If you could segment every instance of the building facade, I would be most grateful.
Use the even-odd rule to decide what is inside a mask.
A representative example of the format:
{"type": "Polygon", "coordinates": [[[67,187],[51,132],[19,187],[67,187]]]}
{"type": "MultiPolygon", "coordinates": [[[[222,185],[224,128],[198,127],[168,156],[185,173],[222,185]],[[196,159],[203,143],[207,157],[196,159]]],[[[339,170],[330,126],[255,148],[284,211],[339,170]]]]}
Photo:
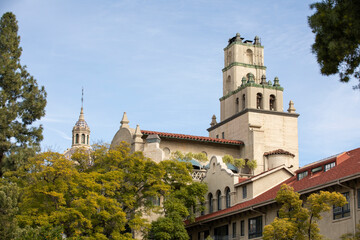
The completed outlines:
{"type": "Polygon", "coordinates": [[[358,149],[340,154],[304,167],[299,168],[298,139],[298,128],[297,119],[300,115],[295,112],[294,104],[291,100],[285,112],[283,98],[284,90],[278,78],[274,76],[273,81],[267,79],[264,61],[264,48],[256,35],[254,41],[246,40],[237,33],[228,43],[224,50],[223,87],[223,95],[220,99],[220,117],[218,122],[215,115],[211,118],[210,128],[208,128],[209,136],[197,136],[140,129],[139,124],[134,128],[130,128],[128,116],[124,113],[119,129],[113,138],[111,145],[113,147],[124,141],[130,144],[133,151],[142,151],[145,156],[159,162],[170,157],[171,153],[179,150],[183,152],[204,153],[208,158],[208,162],[201,164],[194,164],[193,178],[198,181],[202,181],[208,184],[208,192],[206,196],[206,210],[198,215],[195,222],[186,222],[186,227],[192,240],[204,240],[208,235],[216,239],[261,239],[264,226],[272,222],[277,215],[279,207],[274,199],[283,182],[290,185],[305,199],[309,194],[320,190],[339,191],[347,197],[349,203],[345,206],[324,214],[324,219],[319,222],[322,234],[331,239],[339,239],[343,233],[354,233],[359,219],[360,202],[359,197],[360,150],[358,149]],[[252,171],[245,168],[239,169],[232,165],[225,164],[222,159],[226,154],[247,161],[256,159],[257,167],[252,171]]]}

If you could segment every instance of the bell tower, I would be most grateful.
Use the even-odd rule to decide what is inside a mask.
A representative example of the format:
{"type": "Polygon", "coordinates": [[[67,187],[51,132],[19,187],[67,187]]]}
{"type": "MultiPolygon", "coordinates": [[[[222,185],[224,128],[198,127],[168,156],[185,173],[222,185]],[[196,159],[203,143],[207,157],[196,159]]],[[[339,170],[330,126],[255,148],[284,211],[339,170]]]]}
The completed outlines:
{"type": "Polygon", "coordinates": [[[261,44],[260,38],[255,36],[254,41],[248,40],[244,40],[238,32],[236,36],[229,39],[228,44],[224,49],[223,88],[223,95],[220,99],[220,122],[218,123],[215,116],[212,116],[211,127],[207,129],[210,137],[244,141],[245,145],[240,154],[245,159],[257,159],[258,167],[254,174],[263,171],[274,165],[269,164],[266,156],[273,156],[266,153],[277,152],[275,153],[286,152],[291,153],[292,159],[284,161],[288,167],[298,168],[298,144],[297,121],[298,114],[294,111],[293,102],[287,113],[283,110],[283,93],[284,89],[280,85],[279,78],[275,77],[273,81],[267,80],[266,73],[266,68],[264,65],[264,48],[261,44]]]}
{"type": "Polygon", "coordinates": [[[224,96],[230,93],[235,90],[242,85],[242,77],[249,78],[249,74],[252,74],[253,78],[252,81],[255,83],[261,83],[261,76],[266,76],[266,68],[264,65],[264,49],[261,45],[260,40],[258,36],[255,37],[254,42],[249,40],[243,41],[244,37],[243,39],[238,32],[235,37],[229,39],[229,43],[224,49],[224,60],[223,79],[223,94],[224,96]]]}
{"type": "Polygon", "coordinates": [[[85,120],[84,116],[83,107],[83,90],[82,88],[81,108],[80,115],[78,120],[73,128],[72,133],[72,147],[90,147],[90,129],[88,125],[85,120]]]}

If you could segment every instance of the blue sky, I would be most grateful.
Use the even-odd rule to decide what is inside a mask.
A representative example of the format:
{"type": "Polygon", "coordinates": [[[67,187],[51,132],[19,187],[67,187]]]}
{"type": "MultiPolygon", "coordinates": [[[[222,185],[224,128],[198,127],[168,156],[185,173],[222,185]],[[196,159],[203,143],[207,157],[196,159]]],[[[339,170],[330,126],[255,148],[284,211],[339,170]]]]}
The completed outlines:
{"type": "Polygon", "coordinates": [[[268,80],[278,76],[284,89],[284,110],[290,100],[294,101],[299,116],[299,150],[300,166],[337,153],[359,147],[360,92],[352,90],[353,82],[349,84],[340,83],[337,76],[325,77],[320,74],[319,67],[311,50],[314,37],[307,23],[307,16],[313,14],[308,5],[314,1],[281,0],[277,1],[240,1],[236,0],[210,1],[201,0],[177,1],[164,1],[66,0],[1,0],[0,5],[1,12],[11,11],[17,16],[23,51],[21,62],[28,66],[28,70],[48,92],[46,115],[40,122],[44,127],[43,149],[50,149],[61,152],[71,146],[71,131],[79,115],[81,104],[81,87],[85,89],[84,104],[85,118],[91,129],[92,143],[101,141],[110,143],[119,126],[123,112],[127,112],[132,128],[139,124],[141,129],[207,136],[207,130],[213,114],[219,115],[219,99],[222,95],[223,48],[227,45],[227,40],[238,32],[246,39],[253,40],[255,35],[259,35],[265,48],[265,62],[268,80]]]}

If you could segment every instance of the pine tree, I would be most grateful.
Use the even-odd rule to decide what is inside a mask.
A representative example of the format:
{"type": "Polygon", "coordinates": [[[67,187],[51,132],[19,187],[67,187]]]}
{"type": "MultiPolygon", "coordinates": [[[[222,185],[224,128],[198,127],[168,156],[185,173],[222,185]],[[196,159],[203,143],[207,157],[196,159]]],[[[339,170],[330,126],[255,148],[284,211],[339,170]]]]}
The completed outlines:
{"type": "Polygon", "coordinates": [[[339,73],[340,81],[347,82],[352,78],[357,79],[359,83],[353,88],[360,89],[360,21],[359,15],[360,9],[360,2],[351,0],[324,0],[310,5],[311,9],[315,10],[314,14],[308,18],[309,25],[315,35],[315,42],[312,46],[313,53],[316,54],[317,60],[320,66],[322,74],[327,76],[339,73]]]}
{"type": "Polygon", "coordinates": [[[42,126],[36,127],[31,124],[45,115],[46,93],[43,86],[39,87],[35,79],[26,70],[26,66],[20,65],[20,60],[22,49],[19,45],[20,43],[20,36],[18,36],[18,24],[15,16],[12,12],[7,12],[0,18],[0,111],[0,178],[3,173],[2,168],[5,156],[12,150],[37,146],[42,139],[42,126]]]}

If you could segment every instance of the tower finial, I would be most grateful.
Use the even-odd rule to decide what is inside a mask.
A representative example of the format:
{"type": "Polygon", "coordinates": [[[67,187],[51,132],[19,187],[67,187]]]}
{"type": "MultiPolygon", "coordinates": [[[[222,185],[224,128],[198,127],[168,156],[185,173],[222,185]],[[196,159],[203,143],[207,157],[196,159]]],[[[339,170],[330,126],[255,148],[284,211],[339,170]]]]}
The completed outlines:
{"type": "Polygon", "coordinates": [[[120,128],[127,127],[129,127],[128,122],[129,124],[129,120],[128,120],[126,112],[124,112],[123,117],[120,123],[121,123],[121,124],[120,128]]]}

